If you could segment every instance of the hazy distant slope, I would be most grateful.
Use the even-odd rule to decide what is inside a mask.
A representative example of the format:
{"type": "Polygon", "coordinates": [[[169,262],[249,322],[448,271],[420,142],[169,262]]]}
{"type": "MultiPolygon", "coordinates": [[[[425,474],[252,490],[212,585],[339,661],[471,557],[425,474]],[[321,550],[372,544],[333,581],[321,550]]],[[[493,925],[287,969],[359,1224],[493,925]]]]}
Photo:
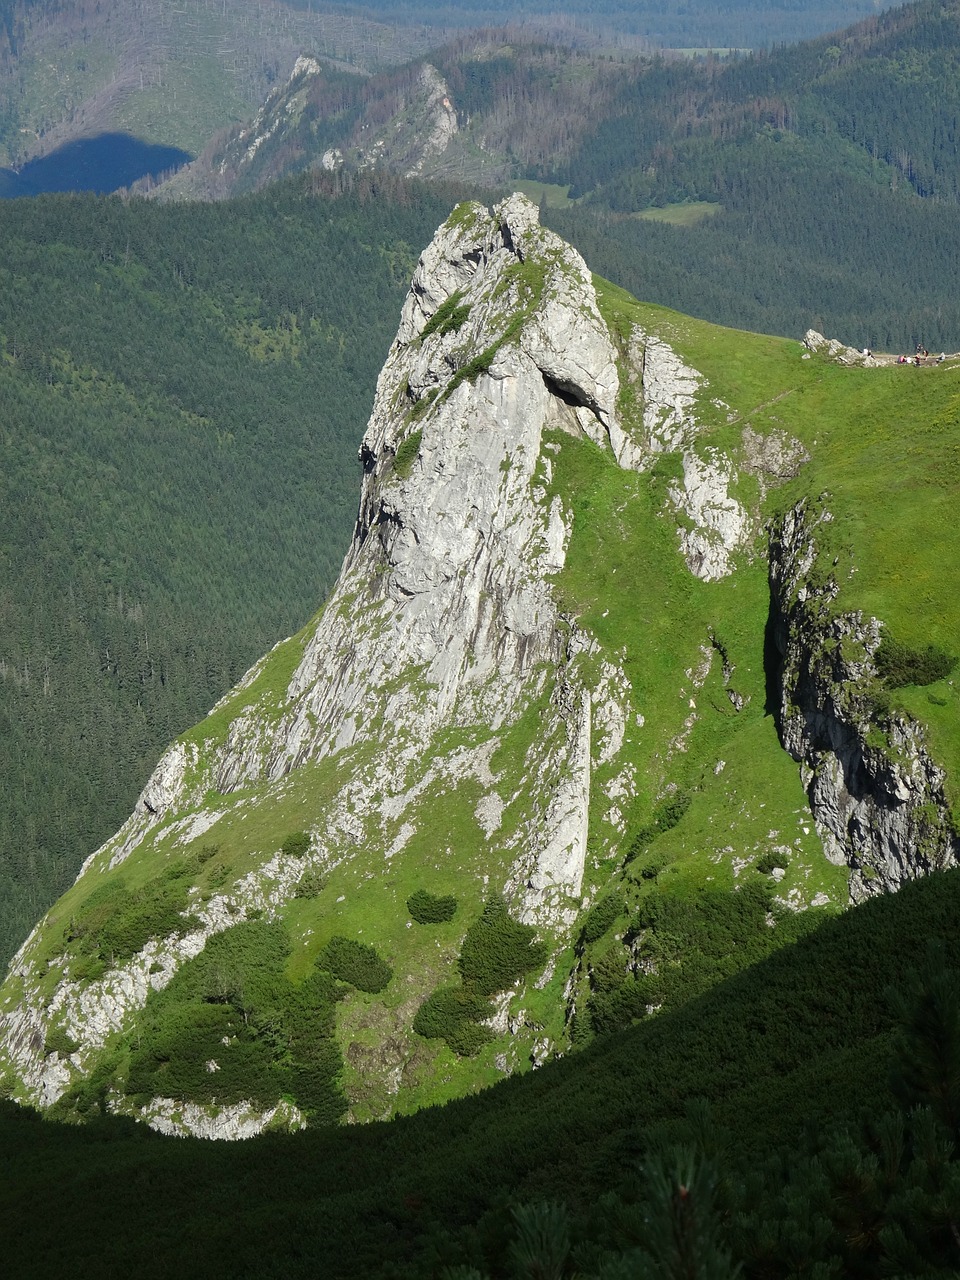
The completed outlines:
{"type": "Polygon", "coordinates": [[[287,76],[303,49],[362,68],[395,62],[425,49],[437,36],[412,25],[397,31],[367,17],[352,16],[317,7],[297,9],[279,0],[113,0],[60,4],[53,0],[7,0],[0,36],[0,163],[17,164],[74,138],[109,131],[128,132],[141,139],[197,153],[215,130],[250,115],[276,78],[287,76]]]}
{"type": "MultiPolygon", "coordinates": [[[[743,0],[718,5],[710,0],[638,0],[451,0],[432,7],[420,0],[385,0],[377,9],[386,19],[476,26],[530,19],[565,20],[602,32],[615,41],[618,32],[645,37],[662,46],[703,48],[758,47],[802,39],[838,28],[880,8],[870,0],[775,0],[771,3],[743,0]]],[[[346,11],[366,12],[362,4],[343,5],[346,11]]],[[[312,0],[290,0],[299,8],[307,7],[312,0]]]]}

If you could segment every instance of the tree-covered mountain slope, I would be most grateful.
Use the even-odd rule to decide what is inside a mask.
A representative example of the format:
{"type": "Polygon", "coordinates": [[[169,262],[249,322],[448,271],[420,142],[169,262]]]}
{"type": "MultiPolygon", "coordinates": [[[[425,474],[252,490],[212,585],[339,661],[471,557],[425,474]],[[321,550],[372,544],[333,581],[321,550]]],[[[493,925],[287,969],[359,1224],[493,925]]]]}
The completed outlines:
{"type": "Polygon", "coordinates": [[[40,915],[74,879],[83,859],[123,821],[162,749],[231,687],[259,654],[305,622],[335,579],[355,510],[356,452],[376,376],[417,254],[458,196],[377,179],[337,198],[296,180],[241,204],[161,207],[150,202],[64,197],[0,203],[0,403],[2,407],[0,513],[0,954],[6,962],[40,915]]]}
{"type": "Polygon", "coordinates": [[[436,43],[437,32],[413,23],[389,26],[366,15],[348,15],[320,4],[292,5],[282,0],[129,0],[72,0],[5,0],[0,8],[0,163],[15,166],[78,139],[109,132],[128,133],[141,140],[197,153],[213,132],[249,116],[277,78],[286,78],[302,50],[354,69],[365,70],[404,61],[436,43]]]}
{"type": "Polygon", "coordinates": [[[577,253],[539,225],[533,205],[516,195],[494,209],[459,205],[421,258],[381,378],[361,454],[364,476],[355,534],[334,592],[316,619],[265,657],[209,715],[167,751],[120,832],[97,852],[15,959],[1,999],[6,1080],[14,1096],[72,1116],[101,1103],[168,1131],[239,1137],[271,1126],[381,1117],[464,1093],[683,1002],[811,928],[819,917],[955,861],[952,780],[957,776],[955,531],[956,365],[882,366],[847,349],[723,330],[644,303],[591,276],[577,253]]]}
{"type": "Polygon", "coordinates": [[[292,166],[388,170],[491,180],[528,177],[566,185],[571,199],[586,196],[616,211],[631,213],[675,202],[726,202],[763,175],[850,171],[859,182],[955,201],[960,185],[955,143],[960,49],[960,5],[919,0],[815,40],[730,59],[611,54],[544,41],[537,31],[501,29],[467,34],[402,67],[366,77],[306,56],[287,81],[276,84],[257,116],[220,139],[197,166],[215,196],[274,179],[292,166]]]}
{"type": "Polygon", "coordinates": [[[959,232],[957,151],[958,7],[921,1],[805,44],[728,61],[600,56],[596,50],[564,48],[514,30],[463,36],[420,61],[371,77],[350,76],[315,59],[302,59],[289,82],[276,86],[254,119],[213,141],[195,162],[158,190],[165,194],[213,199],[265,185],[290,170],[318,168],[349,175],[372,169],[495,184],[522,181],[549,206],[551,224],[587,252],[596,269],[643,296],[720,323],[784,334],[812,325],[852,343],[885,349],[956,346],[960,323],[955,245],[959,232]]]}
{"type": "MultiPolygon", "coordinates": [[[[513,1208],[539,1202],[558,1207],[536,1244],[561,1254],[554,1274],[609,1277],[617,1261],[671,1221],[661,1184],[695,1212],[697,1246],[720,1244],[753,1280],[783,1280],[827,1268],[843,1276],[876,1276],[910,1263],[910,1276],[950,1276],[960,1261],[950,1227],[957,1167],[951,1022],[955,1016],[960,872],[924,878],[827,921],[807,937],[683,1006],[474,1096],[388,1122],[265,1136],[247,1144],[163,1138],[119,1118],[104,1115],[85,1127],[43,1123],[36,1112],[0,1103],[0,1135],[11,1173],[0,1181],[0,1218],[7,1268],[24,1279],[68,1271],[80,1277],[267,1276],[447,1277],[456,1263],[510,1278],[530,1275],[511,1253],[517,1234],[513,1208]],[[918,987],[911,974],[932,962],[952,986],[952,1001],[929,979],[918,987]],[[932,1102],[937,1123],[908,1109],[932,1102]],[[564,1226],[574,1252],[563,1265],[564,1226]]],[[[626,1275],[665,1274],[633,1263],[626,1275]]]]}

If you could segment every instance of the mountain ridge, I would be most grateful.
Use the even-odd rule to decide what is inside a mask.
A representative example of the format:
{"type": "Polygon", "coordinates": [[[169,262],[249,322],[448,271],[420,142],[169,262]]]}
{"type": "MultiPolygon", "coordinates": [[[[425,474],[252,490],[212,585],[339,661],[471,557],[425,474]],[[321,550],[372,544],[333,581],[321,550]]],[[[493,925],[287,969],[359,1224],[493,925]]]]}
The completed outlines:
{"type": "MultiPolygon", "coordinates": [[[[807,929],[819,910],[883,891],[956,858],[944,769],[930,764],[921,720],[883,689],[877,658],[882,630],[856,595],[871,574],[871,540],[831,541],[859,499],[826,445],[814,450],[824,417],[873,393],[881,425],[891,404],[928,422],[932,398],[949,403],[951,369],[849,368],[791,342],[727,333],[638,303],[589,273],[578,253],[539,226],[535,206],[515,195],[494,209],[459,205],[421,257],[382,376],[361,454],[365,475],[356,532],[337,588],[316,622],[269,654],[228,698],[164,756],[125,827],[102,848],[15,959],[2,1001],[9,1088],[65,1115],[81,1115],[94,1097],[169,1131],[234,1137],[311,1118],[372,1118],[472,1089],[682,1000],[807,929]],[[761,639],[771,617],[763,525],[773,493],[779,512],[771,570],[780,595],[773,623],[783,662],[772,670],[761,639]],[[454,899],[454,919],[422,921],[412,908],[415,892],[454,899]],[[841,487],[817,516],[806,489],[829,476],[841,487]],[[764,708],[771,678],[782,695],[776,724],[764,708]]],[[[956,707],[948,660],[925,715],[949,770],[957,748],[936,738],[956,707]]]]}

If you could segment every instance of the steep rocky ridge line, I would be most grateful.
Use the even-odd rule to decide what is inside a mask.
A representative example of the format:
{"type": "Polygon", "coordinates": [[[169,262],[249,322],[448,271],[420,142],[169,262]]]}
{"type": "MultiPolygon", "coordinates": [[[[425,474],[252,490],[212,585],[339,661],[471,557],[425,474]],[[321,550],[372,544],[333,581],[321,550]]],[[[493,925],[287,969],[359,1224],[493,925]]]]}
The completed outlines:
{"type": "MultiPolygon", "coordinates": [[[[569,658],[592,644],[562,624],[548,584],[563,563],[570,518],[537,480],[542,430],[552,424],[625,445],[616,414],[617,356],[597,307],[590,276],[578,254],[538,226],[535,206],[516,196],[490,214],[476,206],[461,209],[423,255],[381,378],[361,453],[365,471],[356,533],[338,583],[281,699],[280,715],[256,696],[258,668],[220,709],[230,721],[224,737],[174,744],[157,767],[127,825],[84,867],[87,876],[122,867],[147,841],[186,843],[217,824],[227,805],[204,809],[206,795],[232,796],[263,779],[275,783],[310,761],[346,761],[353,750],[375,746],[376,756],[344,771],[344,781],[315,836],[308,864],[278,855],[196,911],[201,926],[183,938],[150,943],[138,955],[92,984],[71,983],[68,965],[52,999],[30,998],[32,937],[12,966],[25,984],[25,998],[6,1018],[5,1045],[32,1099],[47,1106],[63,1093],[73,1075],[215,933],[284,900],[308,866],[335,866],[342,846],[377,845],[389,861],[416,831],[416,801],[439,779],[476,775],[486,788],[480,803],[491,838],[498,829],[497,815],[518,796],[501,797],[489,765],[491,739],[534,702],[545,700],[541,733],[523,768],[524,809],[503,844],[520,915],[549,931],[569,925],[577,913],[583,871],[590,778],[591,698],[569,658]],[[478,729],[488,741],[447,754],[423,750],[441,728],[478,729]],[[53,1019],[79,1044],[74,1055],[42,1055],[46,1033],[53,1019]],[[455,325],[428,328],[441,307],[456,296],[468,313],[455,325]],[[483,353],[483,369],[463,377],[476,351],[483,353]],[[413,440],[407,466],[401,466],[402,449],[413,440]]],[[[601,724],[617,726],[625,713],[608,709],[627,680],[611,667],[600,691],[601,724]]],[[[148,1111],[166,1115],[171,1109],[160,1102],[148,1111]]]]}

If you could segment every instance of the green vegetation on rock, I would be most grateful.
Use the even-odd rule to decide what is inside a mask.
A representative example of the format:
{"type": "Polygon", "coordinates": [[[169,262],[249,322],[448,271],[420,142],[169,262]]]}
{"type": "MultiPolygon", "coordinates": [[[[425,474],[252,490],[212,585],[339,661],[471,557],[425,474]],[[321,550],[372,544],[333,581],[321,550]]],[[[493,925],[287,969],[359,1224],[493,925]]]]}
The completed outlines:
{"type": "Polygon", "coordinates": [[[957,663],[957,659],[931,643],[923,649],[913,649],[885,637],[874,655],[879,675],[888,688],[895,689],[909,685],[926,686],[944,679],[951,674],[957,663]]]}

